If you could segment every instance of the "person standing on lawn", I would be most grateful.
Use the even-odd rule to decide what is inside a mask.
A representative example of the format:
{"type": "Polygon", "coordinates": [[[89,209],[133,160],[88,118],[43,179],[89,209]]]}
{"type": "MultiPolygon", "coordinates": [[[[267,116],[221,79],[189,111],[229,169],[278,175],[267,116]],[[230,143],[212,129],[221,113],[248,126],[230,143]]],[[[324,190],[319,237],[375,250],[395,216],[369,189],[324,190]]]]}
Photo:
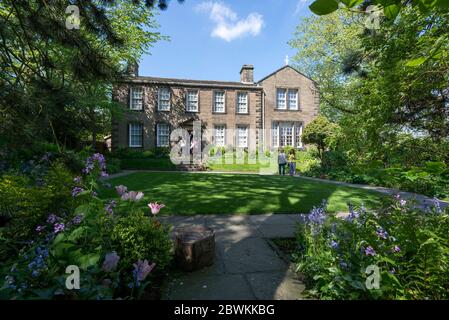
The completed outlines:
{"type": "Polygon", "coordinates": [[[290,176],[291,176],[295,175],[296,171],[296,156],[295,149],[293,148],[291,149],[290,150],[288,156],[289,172],[290,176]]]}
{"type": "Polygon", "coordinates": [[[285,167],[287,163],[287,158],[285,153],[283,149],[280,149],[278,157],[279,173],[279,175],[285,175],[285,167]]]}

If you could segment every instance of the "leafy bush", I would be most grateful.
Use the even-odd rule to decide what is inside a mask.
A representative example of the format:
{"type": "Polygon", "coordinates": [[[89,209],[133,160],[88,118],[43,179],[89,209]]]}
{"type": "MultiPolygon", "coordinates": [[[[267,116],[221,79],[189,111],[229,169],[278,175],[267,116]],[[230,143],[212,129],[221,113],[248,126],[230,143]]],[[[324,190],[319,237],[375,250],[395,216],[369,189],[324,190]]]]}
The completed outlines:
{"type": "Polygon", "coordinates": [[[397,197],[389,207],[377,212],[368,212],[363,208],[356,210],[350,207],[348,216],[344,218],[326,215],[325,207],[314,208],[307,218],[307,222],[298,227],[298,242],[305,249],[297,254],[298,270],[304,273],[310,294],[323,299],[449,299],[449,242],[447,236],[449,232],[449,219],[448,210],[444,213],[438,205],[423,211],[417,209],[415,205],[397,197]],[[374,269],[378,270],[380,277],[380,284],[379,288],[367,286],[370,280],[366,277],[372,274],[374,269]]]}
{"type": "Polygon", "coordinates": [[[117,173],[121,171],[121,160],[117,158],[107,158],[107,163],[106,170],[108,174],[112,174],[117,173]]]}
{"type": "MultiPolygon", "coordinates": [[[[141,209],[136,209],[134,203],[143,199],[143,193],[128,191],[123,187],[120,192],[121,201],[103,201],[97,197],[97,178],[106,175],[106,167],[105,158],[100,154],[94,154],[86,160],[82,175],[72,180],[70,174],[60,162],[53,165],[46,176],[44,184],[53,188],[68,189],[70,199],[61,200],[65,193],[60,194],[60,190],[53,189],[51,201],[44,206],[38,224],[32,223],[23,224],[23,228],[30,234],[26,241],[19,242],[12,225],[0,230],[0,237],[7,240],[0,247],[3,259],[0,274],[5,281],[0,287],[0,299],[84,299],[139,298],[148,293],[147,287],[155,278],[149,274],[155,269],[157,275],[161,275],[170,262],[172,245],[169,236],[169,230],[158,222],[155,217],[162,205],[152,204],[152,217],[145,216],[141,209]],[[80,268],[80,290],[70,290],[66,288],[66,269],[70,264],[80,268]],[[65,203],[77,203],[77,207],[61,209],[65,203]],[[54,211],[47,209],[55,203],[54,211]],[[4,252],[15,252],[9,255],[4,252]]],[[[9,208],[14,213],[35,206],[43,206],[42,198],[29,200],[30,191],[35,187],[28,185],[32,179],[22,176],[3,176],[0,186],[9,208]],[[29,206],[14,206],[13,199],[18,199],[29,206]]]]}

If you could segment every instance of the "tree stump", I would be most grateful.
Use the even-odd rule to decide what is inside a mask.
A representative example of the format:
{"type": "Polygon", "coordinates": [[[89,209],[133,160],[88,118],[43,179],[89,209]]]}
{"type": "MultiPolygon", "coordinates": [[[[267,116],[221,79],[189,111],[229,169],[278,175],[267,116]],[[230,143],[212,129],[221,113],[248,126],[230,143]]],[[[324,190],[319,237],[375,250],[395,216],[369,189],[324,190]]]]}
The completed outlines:
{"type": "Polygon", "coordinates": [[[186,271],[191,271],[199,269],[203,267],[212,265],[214,263],[215,249],[215,234],[213,229],[200,226],[190,226],[188,227],[180,228],[175,231],[175,259],[180,268],[186,271]]]}

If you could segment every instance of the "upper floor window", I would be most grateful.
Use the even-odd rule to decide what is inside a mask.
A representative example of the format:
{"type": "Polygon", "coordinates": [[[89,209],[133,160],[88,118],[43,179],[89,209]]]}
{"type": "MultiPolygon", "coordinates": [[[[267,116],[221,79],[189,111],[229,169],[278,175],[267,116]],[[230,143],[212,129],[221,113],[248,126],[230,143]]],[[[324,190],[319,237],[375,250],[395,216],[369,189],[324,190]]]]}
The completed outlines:
{"type": "Polygon", "coordinates": [[[143,88],[141,87],[131,87],[130,90],[130,109],[133,110],[142,110],[143,108],[143,88]]]}
{"type": "Polygon", "coordinates": [[[169,146],[169,125],[165,123],[159,123],[158,125],[157,123],[156,129],[157,147],[165,147],[169,146]]]}
{"type": "Polygon", "coordinates": [[[286,108],[286,89],[277,89],[277,109],[285,110],[286,108]]]}
{"type": "Polygon", "coordinates": [[[220,113],[224,113],[225,111],[225,92],[223,91],[215,91],[214,93],[213,108],[213,112],[220,113]]]}
{"type": "Polygon", "coordinates": [[[298,90],[296,89],[289,89],[288,92],[288,109],[293,110],[298,110],[298,90]]]}
{"type": "Polygon", "coordinates": [[[280,110],[298,110],[298,90],[296,89],[290,89],[278,88],[277,91],[276,96],[277,94],[277,99],[276,108],[280,110]]]}
{"type": "Polygon", "coordinates": [[[248,94],[244,92],[241,92],[237,93],[237,113],[248,113],[248,94]]]}
{"type": "Polygon", "coordinates": [[[186,111],[191,112],[198,112],[198,91],[196,90],[188,90],[187,92],[186,111]]]}
{"type": "Polygon", "coordinates": [[[129,126],[129,147],[142,147],[143,145],[143,125],[140,123],[130,123],[129,126]]]}
{"type": "Polygon", "coordinates": [[[161,111],[169,111],[170,109],[170,92],[169,88],[159,88],[158,95],[158,110],[161,111]]]}
{"type": "Polygon", "coordinates": [[[214,128],[214,144],[217,146],[224,146],[225,144],[225,134],[226,128],[225,130],[225,125],[215,125],[214,128]]]}

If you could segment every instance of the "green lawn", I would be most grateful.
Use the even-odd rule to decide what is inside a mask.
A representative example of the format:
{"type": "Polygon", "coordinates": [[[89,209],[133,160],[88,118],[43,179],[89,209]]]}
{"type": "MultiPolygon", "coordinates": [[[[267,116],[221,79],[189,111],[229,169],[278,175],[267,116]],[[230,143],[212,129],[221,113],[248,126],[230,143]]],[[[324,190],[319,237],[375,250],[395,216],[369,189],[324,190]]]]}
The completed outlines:
{"type": "MultiPolygon", "coordinates": [[[[300,178],[287,176],[266,176],[243,174],[219,174],[172,172],[140,172],[112,179],[108,181],[113,187],[122,184],[128,187],[128,190],[143,191],[145,195],[144,201],[139,202],[141,206],[145,206],[149,202],[159,201],[167,205],[160,214],[172,214],[183,215],[229,213],[242,214],[273,213],[308,213],[312,207],[320,204],[324,198],[328,203],[328,212],[346,211],[348,202],[358,205],[363,203],[368,207],[374,207],[380,204],[382,195],[374,192],[331,184],[308,181],[300,178]]],[[[101,189],[100,196],[103,198],[117,198],[114,188],[101,189]]]]}
{"type": "Polygon", "coordinates": [[[164,158],[145,158],[125,159],[121,159],[121,168],[124,169],[150,170],[176,170],[176,166],[167,158],[163,157],[164,158]]]}

